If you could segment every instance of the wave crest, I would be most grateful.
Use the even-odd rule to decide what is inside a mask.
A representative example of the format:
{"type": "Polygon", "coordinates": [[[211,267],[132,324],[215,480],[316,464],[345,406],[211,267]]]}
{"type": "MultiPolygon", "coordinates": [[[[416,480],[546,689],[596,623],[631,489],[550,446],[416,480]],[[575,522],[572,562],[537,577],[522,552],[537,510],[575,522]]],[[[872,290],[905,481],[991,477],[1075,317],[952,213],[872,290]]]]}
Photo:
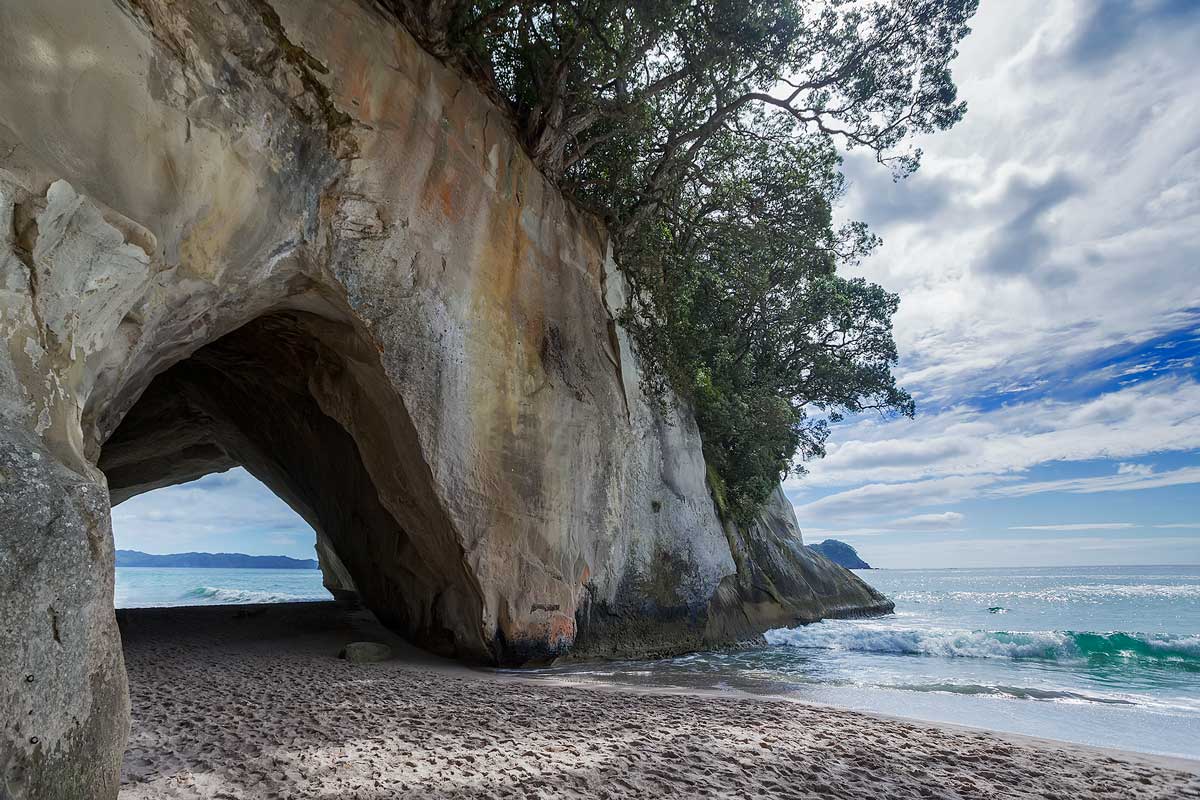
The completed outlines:
{"type": "Polygon", "coordinates": [[[193,602],[198,601],[205,604],[248,604],[316,601],[328,599],[328,596],[308,595],[297,595],[288,593],[219,587],[199,586],[183,594],[182,598],[193,602]]]}
{"type": "Polygon", "coordinates": [[[878,624],[838,622],[822,622],[798,628],[773,630],[764,635],[770,645],[813,649],[973,658],[1033,659],[1064,662],[1100,659],[1116,659],[1150,661],[1200,670],[1200,636],[1116,632],[1108,633],[1057,631],[1018,632],[922,628],[895,628],[878,624]]]}

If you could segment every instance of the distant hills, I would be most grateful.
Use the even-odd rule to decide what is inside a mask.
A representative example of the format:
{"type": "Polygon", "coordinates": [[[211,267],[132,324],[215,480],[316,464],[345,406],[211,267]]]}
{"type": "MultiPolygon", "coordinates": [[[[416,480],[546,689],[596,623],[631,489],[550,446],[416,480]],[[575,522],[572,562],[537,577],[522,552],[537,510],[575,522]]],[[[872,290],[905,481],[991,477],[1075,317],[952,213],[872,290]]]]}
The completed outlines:
{"type": "Polygon", "coordinates": [[[824,556],[833,562],[849,569],[872,569],[872,567],[859,556],[854,548],[848,544],[835,539],[827,539],[818,544],[807,545],[813,550],[824,556]]]}
{"type": "Polygon", "coordinates": [[[318,569],[318,561],[311,559],[296,559],[284,556],[257,556],[235,553],[205,553],[193,552],[174,554],[149,554],[133,550],[116,550],[116,567],[123,567],[243,568],[266,569],[318,569]]]}

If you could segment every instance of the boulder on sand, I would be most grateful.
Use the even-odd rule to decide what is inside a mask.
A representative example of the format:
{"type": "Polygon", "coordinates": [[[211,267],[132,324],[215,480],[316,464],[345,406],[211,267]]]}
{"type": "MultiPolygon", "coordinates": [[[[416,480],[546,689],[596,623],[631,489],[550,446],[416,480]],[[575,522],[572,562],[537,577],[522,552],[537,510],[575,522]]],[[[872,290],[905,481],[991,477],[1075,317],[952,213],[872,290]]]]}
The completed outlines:
{"type": "Polygon", "coordinates": [[[375,642],[353,642],[346,645],[338,656],[347,660],[352,663],[369,663],[387,660],[391,655],[391,648],[384,644],[375,642]]]}

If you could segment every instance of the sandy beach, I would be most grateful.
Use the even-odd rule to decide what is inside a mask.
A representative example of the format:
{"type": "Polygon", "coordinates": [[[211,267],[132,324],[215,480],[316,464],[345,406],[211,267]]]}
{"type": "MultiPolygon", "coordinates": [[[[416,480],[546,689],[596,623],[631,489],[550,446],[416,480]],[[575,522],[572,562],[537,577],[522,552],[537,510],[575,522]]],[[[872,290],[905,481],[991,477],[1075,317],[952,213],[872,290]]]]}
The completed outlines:
{"type": "Polygon", "coordinates": [[[287,605],[124,610],[119,612],[129,675],[133,726],[123,765],[121,799],[163,798],[286,798],[501,797],[528,798],[587,797],[990,798],[1200,798],[1196,764],[880,717],[780,700],[567,686],[463,668],[420,654],[383,630],[365,612],[347,613],[328,602],[287,605]],[[393,660],[355,665],[336,658],[345,642],[383,640],[395,648],[393,660]]]}

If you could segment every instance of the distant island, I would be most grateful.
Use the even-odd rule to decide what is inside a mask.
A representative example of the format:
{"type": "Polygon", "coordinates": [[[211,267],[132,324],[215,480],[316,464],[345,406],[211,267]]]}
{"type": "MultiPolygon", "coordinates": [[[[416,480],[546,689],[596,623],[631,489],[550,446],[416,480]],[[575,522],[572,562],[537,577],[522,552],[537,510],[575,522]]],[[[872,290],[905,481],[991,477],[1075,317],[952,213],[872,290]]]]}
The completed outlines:
{"type": "Polygon", "coordinates": [[[808,545],[809,548],[824,556],[835,563],[849,569],[872,569],[872,567],[859,556],[854,548],[848,544],[834,539],[827,539],[818,544],[808,545]]]}
{"type": "Polygon", "coordinates": [[[318,561],[311,559],[296,559],[285,556],[257,556],[235,553],[205,553],[193,552],[173,554],[150,554],[133,550],[116,550],[116,567],[244,568],[267,569],[318,569],[318,561]]]}

